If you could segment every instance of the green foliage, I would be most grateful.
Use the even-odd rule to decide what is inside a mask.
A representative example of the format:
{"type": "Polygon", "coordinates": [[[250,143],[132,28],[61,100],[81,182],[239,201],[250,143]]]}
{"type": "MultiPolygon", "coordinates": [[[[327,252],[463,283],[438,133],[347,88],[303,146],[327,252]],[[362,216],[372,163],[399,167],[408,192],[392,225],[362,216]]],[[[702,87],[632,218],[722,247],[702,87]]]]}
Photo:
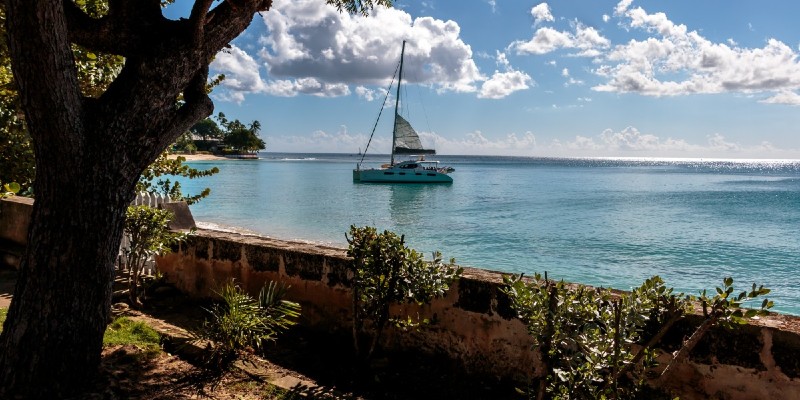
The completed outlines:
{"type": "Polygon", "coordinates": [[[231,152],[236,153],[244,153],[258,151],[266,148],[265,142],[258,136],[261,129],[261,125],[259,121],[255,120],[248,127],[237,119],[232,121],[227,119],[224,113],[221,112],[215,117],[224,130],[222,132],[222,139],[224,144],[230,148],[231,152]]]}
{"type": "Polygon", "coordinates": [[[221,139],[223,135],[221,129],[213,119],[209,118],[206,118],[194,124],[190,129],[191,133],[201,137],[203,140],[214,139],[221,139]]]}
{"type": "Polygon", "coordinates": [[[19,192],[21,188],[19,184],[15,182],[10,182],[12,183],[2,184],[2,190],[0,190],[0,198],[10,197],[15,195],[19,192]]]}
{"type": "Polygon", "coordinates": [[[120,317],[115,319],[108,326],[104,334],[103,341],[104,346],[132,344],[140,346],[150,350],[160,350],[160,342],[161,338],[158,332],[144,322],[135,321],[127,317],[120,317]]]}
{"type": "MultiPolygon", "coordinates": [[[[35,161],[32,143],[29,135],[16,86],[11,69],[11,63],[5,31],[6,21],[4,5],[0,9],[0,182],[18,182],[27,196],[32,193],[32,186],[35,176],[35,161]]],[[[117,55],[93,52],[76,45],[72,45],[79,86],[85,96],[97,98],[103,93],[118,74],[124,63],[124,58],[117,55]]],[[[108,9],[107,0],[76,0],[75,4],[91,17],[98,18],[106,14],[108,9]]]]}
{"type": "Polygon", "coordinates": [[[404,237],[389,231],[378,234],[374,227],[357,228],[351,225],[350,234],[347,238],[349,245],[348,256],[352,257],[353,315],[353,338],[356,351],[367,358],[372,356],[387,321],[402,327],[412,327],[419,324],[407,315],[389,316],[390,304],[412,303],[422,305],[445,295],[451,284],[461,276],[463,269],[456,266],[452,258],[449,264],[444,264],[440,254],[436,251],[431,262],[426,262],[421,253],[404,246],[404,237]],[[371,336],[371,343],[368,349],[361,347],[361,335],[371,336]]]}
{"type": "Polygon", "coordinates": [[[5,322],[8,311],[8,309],[4,308],[0,308],[0,332],[2,332],[2,328],[5,322]]]}
{"type": "Polygon", "coordinates": [[[172,211],[145,206],[130,206],[127,210],[124,231],[128,238],[128,246],[122,249],[126,262],[125,266],[128,273],[129,292],[131,305],[135,307],[141,306],[139,295],[141,274],[147,261],[153,256],[168,253],[173,245],[186,239],[187,234],[169,230],[168,224],[173,216],[172,211]]]}
{"type": "Polygon", "coordinates": [[[244,350],[261,350],[264,343],[275,340],[279,334],[296,324],[301,308],[298,303],[284,300],[289,287],[271,281],[262,288],[257,300],[250,296],[232,281],[224,285],[218,293],[222,301],[206,310],[210,318],[204,322],[196,334],[198,338],[211,341],[207,363],[210,368],[225,368],[244,350]]]}
{"type": "Polygon", "coordinates": [[[697,300],[701,302],[703,309],[703,314],[708,318],[716,318],[721,326],[731,327],[737,324],[747,324],[747,319],[768,314],[768,310],[773,307],[774,303],[767,299],[763,299],[758,308],[743,309],[742,306],[746,303],[770,293],[770,289],[764,288],[763,285],[757,286],[754,282],[751,291],[742,291],[738,295],[734,296],[733,278],[728,277],[723,280],[723,287],[717,287],[714,296],[709,297],[706,290],[703,290],[697,300]]]}
{"type": "Polygon", "coordinates": [[[675,295],[658,276],[648,279],[639,287],[627,293],[615,294],[605,289],[594,289],[579,285],[571,287],[562,282],[555,282],[538,275],[528,282],[520,276],[506,276],[504,289],[519,317],[527,326],[542,360],[544,374],[540,376],[538,386],[528,393],[533,398],[572,399],[595,398],[636,399],[646,387],[645,371],[656,364],[655,346],[674,323],[690,311],[692,302],[698,300],[711,306],[710,316],[685,343],[670,363],[680,362],[712,325],[724,321],[742,323],[745,318],[763,314],[773,304],[765,299],[760,310],[743,310],[739,307],[743,302],[768,293],[769,289],[753,286],[751,293],[744,292],[733,298],[732,279],[726,277],[723,288],[718,288],[716,297],[709,298],[703,293],[699,299],[679,293],[675,295]]]}
{"type": "Polygon", "coordinates": [[[199,170],[183,164],[187,158],[179,156],[174,159],[169,159],[167,152],[163,153],[143,172],[137,185],[137,192],[159,193],[167,195],[174,200],[182,200],[191,205],[206,197],[210,194],[210,188],[205,188],[200,194],[188,196],[182,193],[180,182],[176,181],[172,181],[169,177],[173,177],[178,176],[193,179],[214,175],[220,170],[216,167],[206,170],[199,170]]]}
{"type": "Polygon", "coordinates": [[[25,120],[11,68],[11,61],[5,33],[6,18],[4,6],[0,6],[0,182],[18,182],[22,187],[27,188],[31,187],[35,173],[35,168],[32,144],[25,125],[25,120]]]}
{"type": "Polygon", "coordinates": [[[327,3],[336,7],[340,11],[347,11],[348,13],[355,14],[367,15],[371,9],[379,5],[390,7],[392,6],[392,0],[327,0],[327,3]]]}

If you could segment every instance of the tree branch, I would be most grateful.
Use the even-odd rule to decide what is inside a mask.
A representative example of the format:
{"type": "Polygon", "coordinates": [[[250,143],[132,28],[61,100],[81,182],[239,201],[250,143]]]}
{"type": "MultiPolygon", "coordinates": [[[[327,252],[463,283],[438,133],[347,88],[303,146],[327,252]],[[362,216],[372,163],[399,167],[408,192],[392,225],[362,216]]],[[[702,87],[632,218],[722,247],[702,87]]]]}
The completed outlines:
{"type": "Polygon", "coordinates": [[[201,51],[210,58],[234,39],[249,25],[255,13],[269,10],[272,4],[272,0],[256,0],[252,1],[234,0],[236,1],[228,0],[219,5],[207,14],[205,29],[205,41],[201,45],[201,51]]]}
{"type": "Polygon", "coordinates": [[[201,45],[204,40],[204,29],[207,15],[213,0],[196,0],[190,15],[190,22],[192,29],[192,34],[193,40],[196,45],[201,45]]]}

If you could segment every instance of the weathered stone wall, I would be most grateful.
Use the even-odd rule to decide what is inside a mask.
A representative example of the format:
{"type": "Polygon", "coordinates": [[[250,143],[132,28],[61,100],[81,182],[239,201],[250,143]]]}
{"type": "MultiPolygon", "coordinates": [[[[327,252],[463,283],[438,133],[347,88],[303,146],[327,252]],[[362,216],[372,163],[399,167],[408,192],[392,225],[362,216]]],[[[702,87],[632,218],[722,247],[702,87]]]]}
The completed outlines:
{"type": "Polygon", "coordinates": [[[19,196],[12,196],[7,198],[0,200],[0,267],[10,267],[17,268],[21,253],[27,243],[27,233],[33,207],[33,199],[19,196]]]}
{"type": "MultiPolygon", "coordinates": [[[[348,284],[347,259],[343,249],[214,231],[200,230],[176,252],[157,260],[159,269],[184,292],[199,296],[211,296],[220,283],[233,278],[254,295],[267,280],[280,280],[292,285],[289,296],[303,305],[302,323],[315,329],[346,332],[350,329],[351,299],[348,284]]],[[[436,354],[446,354],[467,371],[503,379],[524,381],[538,365],[524,324],[514,318],[507,299],[499,290],[502,280],[501,274],[467,267],[462,279],[456,283],[445,298],[413,311],[436,322],[414,333],[391,332],[385,345],[398,349],[410,348],[436,354]]],[[[696,348],[689,363],[683,366],[668,385],[680,393],[682,399],[800,399],[800,318],[775,314],[734,331],[714,330],[696,348]]],[[[672,352],[693,328],[692,320],[674,327],[664,342],[664,348],[672,352]]]]}
{"type": "MultiPolygon", "coordinates": [[[[234,278],[254,295],[267,280],[280,280],[292,285],[289,296],[303,305],[302,323],[318,330],[347,334],[350,330],[351,304],[346,257],[343,249],[204,230],[200,230],[176,252],[158,259],[158,266],[174,284],[187,293],[197,296],[211,296],[220,283],[234,278]]],[[[411,349],[446,355],[467,371],[503,379],[524,381],[538,365],[524,324],[514,318],[507,299],[499,292],[502,274],[466,267],[464,276],[450,291],[446,297],[424,307],[410,310],[437,322],[414,333],[390,332],[386,345],[398,349],[411,349]]],[[[672,381],[666,384],[681,394],[682,399],[800,399],[800,318],[782,315],[773,315],[732,331],[712,330],[693,352],[691,362],[682,366],[672,381]]],[[[0,201],[0,256],[0,262],[7,261],[24,249],[32,205],[32,199],[13,197],[0,201]]],[[[665,350],[674,351],[684,337],[690,334],[697,322],[688,321],[676,325],[662,343],[665,350]]],[[[184,225],[193,226],[193,220],[186,219],[184,225]]]]}

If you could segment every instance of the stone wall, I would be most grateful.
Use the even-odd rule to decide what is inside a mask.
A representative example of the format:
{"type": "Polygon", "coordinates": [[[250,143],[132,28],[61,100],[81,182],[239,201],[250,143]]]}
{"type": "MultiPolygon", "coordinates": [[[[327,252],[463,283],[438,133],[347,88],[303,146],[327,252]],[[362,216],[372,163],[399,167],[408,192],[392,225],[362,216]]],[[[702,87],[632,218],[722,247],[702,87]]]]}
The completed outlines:
{"type": "Polygon", "coordinates": [[[27,233],[32,213],[33,203],[33,199],[19,196],[12,196],[7,198],[0,200],[0,267],[10,267],[17,268],[19,262],[19,258],[27,243],[27,233]]]}
{"type": "MultiPolygon", "coordinates": [[[[302,323],[315,329],[346,333],[350,329],[351,299],[348,285],[347,260],[343,249],[214,231],[200,230],[176,252],[157,260],[159,269],[183,291],[198,296],[211,296],[218,285],[233,278],[254,295],[267,280],[280,280],[292,285],[289,296],[303,305],[302,323]]],[[[412,349],[449,357],[466,371],[505,380],[524,381],[538,365],[524,324],[514,317],[507,299],[499,290],[502,280],[500,273],[465,267],[464,277],[452,287],[447,297],[427,306],[411,311],[436,322],[414,333],[391,332],[385,345],[395,349],[412,349]]],[[[722,398],[727,399],[800,399],[800,319],[791,316],[773,315],[733,331],[718,329],[709,333],[692,354],[691,362],[683,366],[668,385],[680,393],[682,399],[722,398]]],[[[692,320],[674,327],[663,343],[665,349],[672,352],[693,328],[692,320]]]]}
{"type": "MultiPolygon", "coordinates": [[[[197,296],[211,296],[219,284],[233,278],[255,295],[266,280],[280,280],[292,285],[289,296],[303,305],[302,324],[321,331],[346,334],[350,331],[351,305],[346,256],[343,249],[199,229],[178,251],[158,259],[158,266],[174,284],[187,293],[197,296]]],[[[385,346],[396,349],[410,349],[448,357],[466,371],[505,380],[524,381],[538,365],[524,325],[514,317],[507,300],[500,292],[502,274],[466,267],[463,278],[455,284],[446,297],[424,307],[408,310],[436,322],[415,333],[389,332],[385,346]]],[[[800,399],[800,318],[776,314],[731,331],[719,329],[710,332],[694,351],[690,363],[683,365],[669,385],[680,393],[682,399],[800,399]]],[[[33,200],[19,197],[0,200],[0,256],[0,262],[11,260],[24,249],[33,200]]],[[[661,344],[666,351],[674,351],[698,322],[686,321],[675,326],[661,344]]],[[[193,220],[189,216],[180,225],[193,226],[193,220]]],[[[180,211],[189,209],[180,205],[180,211]]]]}

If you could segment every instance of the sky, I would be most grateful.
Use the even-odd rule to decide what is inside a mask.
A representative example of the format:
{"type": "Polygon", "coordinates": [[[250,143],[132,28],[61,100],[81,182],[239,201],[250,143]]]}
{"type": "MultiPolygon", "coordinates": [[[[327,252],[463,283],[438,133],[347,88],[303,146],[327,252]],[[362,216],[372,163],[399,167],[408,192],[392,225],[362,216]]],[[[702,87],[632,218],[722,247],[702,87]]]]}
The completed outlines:
{"type": "MultiPolygon", "coordinates": [[[[256,15],[248,29],[213,59],[210,74],[225,74],[225,80],[212,93],[216,111],[244,122],[260,121],[267,151],[354,153],[365,148],[382,104],[394,105],[394,94],[386,91],[400,57],[401,43],[406,40],[402,110],[428,147],[434,147],[439,154],[568,157],[643,157],[800,159],[800,23],[800,2],[793,0],[750,1],[740,0],[621,0],[567,0],[546,2],[513,0],[396,0],[392,8],[378,7],[368,17],[341,13],[321,0],[274,0],[271,10],[256,15]]],[[[388,107],[376,129],[369,153],[390,153],[391,111],[388,107]]],[[[192,1],[179,0],[164,12],[170,19],[188,15],[192,1]]]]}

